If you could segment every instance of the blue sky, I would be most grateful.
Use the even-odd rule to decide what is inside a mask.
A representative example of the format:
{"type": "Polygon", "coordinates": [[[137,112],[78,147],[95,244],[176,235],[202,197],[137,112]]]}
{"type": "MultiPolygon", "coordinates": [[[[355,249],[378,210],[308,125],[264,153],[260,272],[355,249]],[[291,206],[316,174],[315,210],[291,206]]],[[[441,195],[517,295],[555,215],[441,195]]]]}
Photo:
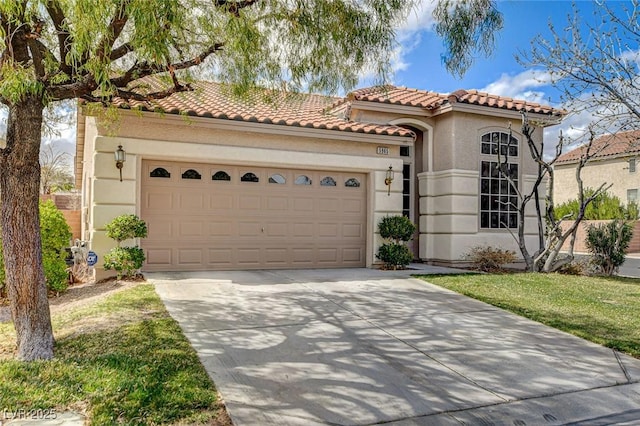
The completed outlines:
{"type": "MultiPolygon", "coordinates": [[[[504,18],[504,28],[496,34],[495,52],[489,57],[477,57],[473,65],[462,78],[457,78],[448,73],[442,64],[441,55],[444,49],[442,42],[433,31],[431,14],[434,6],[431,0],[423,0],[418,13],[410,16],[407,22],[399,31],[401,46],[394,66],[396,70],[393,83],[397,85],[448,93],[461,89],[474,89],[500,95],[542,103],[561,108],[558,95],[553,88],[543,82],[545,74],[543,69],[534,70],[525,68],[516,61],[515,54],[529,51],[531,42],[537,35],[550,39],[549,21],[553,23],[557,30],[568,27],[568,17],[573,15],[573,1],[557,0],[498,0],[497,5],[504,18]]],[[[564,135],[576,137],[585,129],[591,117],[584,114],[566,118],[562,125],[551,128],[545,132],[546,140],[555,139],[562,128],[564,135]]],[[[593,11],[598,7],[595,1],[575,1],[582,20],[588,22],[594,19],[593,11]]],[[[631,1],[606,1],[609,8],[630,5],[631,1]]]]}

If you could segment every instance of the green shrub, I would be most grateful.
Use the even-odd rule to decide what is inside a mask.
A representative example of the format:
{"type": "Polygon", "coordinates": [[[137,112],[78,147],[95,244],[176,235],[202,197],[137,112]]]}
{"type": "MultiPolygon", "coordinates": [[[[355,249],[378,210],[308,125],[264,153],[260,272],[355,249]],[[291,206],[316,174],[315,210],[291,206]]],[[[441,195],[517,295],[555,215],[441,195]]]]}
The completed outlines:
{"type": "Polygon", "coordinates": [[[414,259],[410,249],[406,245],[406,241],[411,240],[417,227],[406,216],[387,216],[382,219],[378,226],[379,234],[388,241],[380,246],[376,257],[384,262],[384,269],[397,269],[406,267],[414,259]]]}
{"type": "MultiPolygon", "coordinates": [[[[638,206],[634,203],[630,203],[626,206],[618,197],[607,192],[603,192],[595,198],[586,208],[584,219],[589,220],[605,220],[624,219],[633,220],[638,219],[638,206]]],[[[576,219],[579,209],[579,204],[577,199],[573,199],[559,205],[555,208],[554,213],[557,219],[567,216],[571,220],[576,219]]],[[[595,191],[588,187],[585,191],[585,197],[591,196],[595,191]]]]}
{"type": "Polygon", "coordinates": [[[600,273],[604,275],[610,276],[617,272],[619,266],[623,264],[625,260],[625,255],[632,237],[633,231],[632,225],[624,221],[619,220],[615,220],[610,222],[599,225],[590,225],[587,230],[586,246],[592,255],[591,261],[600,273]]]}
{"type": "Polygon", "coordinates": [[[107,270],[115,270],[118,275],[118,279],[135,275],[142,266],[145,259],[144,251],[141,248],[137,247],[117,247],[110,250],[104,257],[104,268],[107,270]]]}
{"type": "Polygon", "coordinates": [[[148,232],[147,227],[145,222],[137,216],[133,214],[129,214],[127,215],[122,215],[117,217],[105,226],[106,231],[106,235],[110,238],[115,240],[119,246],[122,241],[135,238],[145,238],[148,232]]]}
{"type": "Polygon", "coordinates": [[[504,271],[504,265],[510,263],[517,262],[517,257],[515,251],[501,249],[490,246],[477,246],[470,249],[470,251],[463,256],[464,259],[470,261],[473,265],[475,269],[486,272],[499,272],[504,271]]]}
{"type": "Polygon", "coordinates": [[[377,257],[384,262],[384,269],[401,269],[410,264],[413,259],[413,255],[408,247],[404,244],[386,243],[380,246],[377,257]]]}
{"type": "Polygon", "coordinates": [[[146,237],[148,232],[145,221],[133,214],[118,216],[105,226],[107,236],[113,239],[117,242],[117,247],[110,250],[104,257],[104,266],[105,270],[116,270],[118,278],[134,276],[144,263],[145,258],[144,251],[137,246],[133,247],[120,247],[120,243],[125,240],[129,239],[146,237]]]}
{"type": "MultiPolygon", "coordinates": [[[[66,290],[68,283],[68,278],[67,267],[65,261],[66,254],[63,248],[68,246],[72,236],[71,230],[62,213],[58,210],[53,201],[49,200],[40,203],[39,207],[43,265],[47,288],[52,291],[59,292],[66,290]]],[[[5,282],[5,275],[1,241],[0,239],[0,292],[4,290],[5,282]]]]}
{"type": "Polygon", "coordinates": [[[379,232],[382,237],[393,241],[397,243],[401,241],[407,241],[411,240],[416,229],[415,224],[410,221],[410,219],[405,216],[387,216],[382,219],[379,225],[379,232]]]}

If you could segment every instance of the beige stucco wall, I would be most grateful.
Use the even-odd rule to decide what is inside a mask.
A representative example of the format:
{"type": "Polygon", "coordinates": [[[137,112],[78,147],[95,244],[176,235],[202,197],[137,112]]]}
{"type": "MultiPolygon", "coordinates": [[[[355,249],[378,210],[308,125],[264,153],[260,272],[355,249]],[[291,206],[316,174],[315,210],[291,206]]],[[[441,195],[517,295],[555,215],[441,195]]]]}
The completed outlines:
{"type": "MultiPolygon", "coordinates": [[[[508,132],[510,123],[513,128],[512,133],[520,142],[520,155],[519,159],[521,187],[526,192],[531,191],[536,178],[537,165],[529,156],[525,138],[519,131],[520,117],[518,112],[508,115],[491,116],[462,111],[455,111],[431,117],[419,116],[417,108],[414,115],[406,113],[358,110],[351,112],[357,119],[382,123],[405,124],[425,130],[425,150],[430,149],[427,155],[432,157],[432,167],[424,166],[425,171],[418,174],[418,187],[414,191],[419,194],[419,213],[417,218],[419,233],[419,255],[422,260],[438,263],[448,263],[462,261],[463,257],[472,247],[486,245],[512,250],[520,254],[517,242],[509,231],[504,229],[489,230],[480,228],[479,217],[479,193],[480,183],[479,166],[482,159],[491,158],[480,154],[480,137],[485,133],[493,131],[508,132]]],[[[525,223],[525,240],[531,251],[535,251],[537,242],[537,225],[535,208],[533,202],[527,205],[525,223]]],[[[534,143],[541,145],[544,130],[539,128],[533,134],[534,143]]],[[[543,184],[540,188],[541,195],[546,192],[543,184]]]]}
{"type": "MultiPolygon", "coordinates": [[[[402,166],[407,159],[399,156],[401,146],[413,145],[411,139],[230,121],[168,115],[164,116],[149,113],[139,114],[124,112],[116,125],[102,126],[93,116],[85,119],[83,167],[84,192],[83,237],[91,241],[91,247],[101,258],[115,244],[104,235],[104,225],[120,214],[131,213],[139,214],[141,166],[143,159],[232,164],[327,170],[349,170],[368,174],[367,267],[377,263],[375,256],[381,240],[376,231],[377,225],[383,216],[402,213],[402,166]],[[122,182],[114,165],[113,153],[120,143],[127,153],[122,182]],[[391,165],[396,172],[389,196],[384,181],[386,170],[391,165]],[[377,147],[389,147],[389,155],[377,155],[377,147]]],[[[509,117],[484,115],[455,111],[432,117],[416,114],[359,110],[352,117],[363,121],[411,125],[425,131],[424,151],[425,164],[412,190],[419,198],[419,211],[415,221],[419,224],[419,256],[428,262],[458,262],[474,245],[489,245],[518,251],[517,244],[508,230],[480,230],[478,210],[480,179],[480,136],[487,131],[508,131],[509,117]]],[[[514,135],[521,141],[520,178],[525,190],[535,179],[536,166],[529,157],[522,135],[514,131],[514,135]]],[[[532,204],[527,211],[526,230],[528,243],[535,250],[536,234],[535,212],[532,204]]],[[[543,133],[540,128],[534,134],[538,144],[543,133]]]]}
{"type": "MultiPolygon", "coordinates": [[[[110,134],[106,128],[98,125],[95,117],[88,117],[85,123],[86,131],[84,161],[84,171],[87,178],[83,196],[86,208],[84,236],[91,241],[91,249],[97,253],[100,259],[116,244],[105,235],[104,226],[118,215],[131,213],[139,214],[142,159],[201,162],[214,162],[218,164],[239,164],[325,170],[347,170],[366,173],[368,177],[367,267],[376,263],[375,254],[381,242],[375,226],[383,216],[402,213],[402,160],[399,156],[399,145],[413,142],[407,138],[344,133],[345,140],[337,140],[341,132],[332,132],[330,140],[324,131],[313,132],[307,129],[293,129],[282,126],[254,126],[250,123],[224,122],[219,126],[211,126],[208,120],[184,120],[180,117],[144,118],[125,114],[120,120],[118,133],[110,134]],[[123,170],[123,182],[119,181],[118,171],[115,167],[113,153],[121,144],[128,155],[123,170]],[[398,172],[389,193],[384,183],[386,171],[390,165],[398,172]],[[381,146],[389,147],[390,155],[378,155],[376,149],[381,146]],[[273,127],[281,127],[280,133],[272,133],[273,127]]],[[[100,261],[96,269],[99,275],[103,273],[100,261]]]]}
{"type": "MultiPolygon", "coordinates": [[[[636,189],[640,190],[640,167],[638,167],[634,173],[630,173],[628,167],[628,158],[621,157],[607,160],[593,160],[585,165],[581,173],[582,179],[585,187],[596,188],[604,183],[613,185],[608,190],[608,192],[620,198],[621,201],[627,202],[627,189],[636,189]]],[[[578,190],[576,178],[575,174],[576,168],[575,164],[555,165],[554,172],[555,177],[554,186],[554,202],[558,204],[577,198],[578,190]]]]}

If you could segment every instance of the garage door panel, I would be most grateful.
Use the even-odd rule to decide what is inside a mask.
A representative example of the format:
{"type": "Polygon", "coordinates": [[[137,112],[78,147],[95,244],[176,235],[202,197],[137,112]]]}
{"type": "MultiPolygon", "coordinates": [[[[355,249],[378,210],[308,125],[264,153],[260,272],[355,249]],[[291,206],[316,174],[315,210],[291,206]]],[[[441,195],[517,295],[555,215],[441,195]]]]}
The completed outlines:
{"type": "Polygon", "coordinates": [[[178,238],[182,239],[187,238],[201,237],[205,235],[204,230],[204,223],[200,221],[191,221],[187,222],[182,222],[178,224],[179,230],[178,238]]]}
{"type": "Polygon", "coordinates": [[[146,220],[148,232],[153,235],[157,238],[173,238],[173,221],[162,218],[152,217],[154,218],[147,218],[146,220]]]}
{"type": "Polygon", "coordinates": [[[208,250],[209,260],[208,264],[214,267],[233,267],[233,258],[232,251],[227,248],[212,248],[208,250]]]}
{"type": "Polygon", "coordinates": [[[178,200],[178,208],[181,210],[185,210],[189,211],[196,210],[203,210],[205,206],[204,198],[204,194],[194,193],[180,193],[178,200]]]}
{"type": "Polygon", "coordinates": [[[228,194],[213,192],[218,190],[218,188],[213,187],[210,195],[209,202],[209,209],[214,211],[219,210],[224,210],[231,211],[234,207],[234,198],[232,194],[228,194]]]}
{"type": "Polygon", "coordinates": [[[356,188],[346,187],[344,183],[353,177],[366,183],[365,174],[306,171],[179,163],[168,163],[144,160],[143,167],[141,216],[148,222],[149,236],[141,241],[147,257],[144,270],[183,270],[289,268],[365,266],[366,226],[366,191],[363,184],[356,188]],[[171,170],[171,178],[151,177],[149,173],[159,167],[171,170]],[[201,173],[201,179],[183,179],[180,174],[190,170],[201,173]],[[252,172],[260,182],[241,182],[240,177],[252,172]],[[309,180],[299,178],[300,182],[312,181],[311,185],[294,184],[299,176],[306,176],[309,180]],[[322,180],[332,186],[319,186],[322,180]],[[214,175],[220,180],[211,180],[214,175]]]}
{"type": "Polygon", "coordinates": [[[254,248],[238,248],[237,251],[237,263],[240,265],[259,267],[261,263],[260,249],[254,248]]]}
{"type": "Polygon", "coordinates": [[[252,237],[262,234],[261,229],[262,229],[261,222],[257,221],[243,221],[238,223],[238,236],[243,237],[247,236],[252,237]]]}
{"type": "Polygon", "coordinates": [[[359,199],[350,198],[348,199],[344,199],[343,204],[343,213],[361,215],[365,210],[365,206],[363,200],[359,199]]]}
{"type": "Polygon", "coordinates": [[[268,237],[286,237],[290,234],[289,231],[289,225],[286,223],[268,223],[265,228],[265,235],[268,237]]]}
{"type": "Polygon", "coordinates": [[[306,223],[294,223],[292,227],[292,237],[295,238],[304,237],[306,238],[314,236],[314,224],[308,222],[306,223]]]}
{"type": "Polygon", "coordinates": [[[364,226],[358,222],[354,224],[344,224],[342,227],[342,236],[346,238],[355,238],[360,239],[364,237],[364,226]]]}
{"type": "Polygon", "coordinates": [[[364,259],[364,252],[362,248],[358,247],[351,248],[345,248],[342,250],[343,258],[343,262],[357,263],[357,264],[361,263],[364,259]]]}
{"type": "Polygon", "coordinates": [[[314,258],[314,253],[313,249],[308,248],[296,247],[292,247],[291,251],[292,255],[292,261],[294,265],[307,264],[312,266],[314,258]]]}
{"type": "Polygon", "coordinates": [[[312,198],[297,198],[293,200],[293,209],[291,209],[295,212],[312,212],[314,209],[314,199],[312,198]]]}
{"type": "Polygon", "coordinates": [[[288,250],[285,248],[268,248],[264,250],[265,258],[265,263],[267,267],[272,266],[286,267],[288,262],[288,253],[287,255],[288,250]]]}
{"type": "Polygon", "coordinates": [[[268,197],[266,201],[266,209],[273,211],[279,211],[284,212],[289,209],[289,199],[284,196],[275,196],[271,197],[268,197]]]}
{"type": "Polygon", "coordinates": [[[171,193],[150,192],[143,200],[144,207],[151,209],[165,210],[169,210],[173,208],[173,198],[171,193]]]}
{"type": "Polygon", "coordinates": [[[149,249],[146,253],[146,260],[147,264],[159,266],[172,266],[172,249],[149,249]]]}
{"type": "Polygon", "coordinates": [[[325,237],[336,238],[339,236],[338,231],[338,225],[334,223],[322,223],[318,224],[318,236],[321,237],[325,237]]]}
{"type": "Polygon", "coordinates": [[[203,260],[203,256],[202,249],[187,249],[183,248],[178,250],[178,265],[198,265],[202,264],[203,260]]]}
{"type": "Polygon", "coordinates": [[[320,264],[328,264],[326,263],[334,264],[338,262],[338,249],[334,248],[325,248],[323,249],[318,249],[317,254],[317,259],[320,264]]]}
{"type": "Polygon", "coordinates": [[[208,222],[208,227],[209,229],[208,236],[213,237],[229,237],[235,235],[236,231],[236,227],[234,222],[229,220],[225,221],[212,221],[208,222]]]}
{"type": "Polygon", "coordinates": [[[334,198],[322,198],[318,200],[319,202],[318,211],[325,213],[338,213],[340,206],[339,200],[334,198]]]}
{"type": "Polygon", "coordinates": [[[258,195],[251,196],[243,195],[239,195],[239,209],[246,211],[257,211],[261,210],[261,197],[258,195]]]}

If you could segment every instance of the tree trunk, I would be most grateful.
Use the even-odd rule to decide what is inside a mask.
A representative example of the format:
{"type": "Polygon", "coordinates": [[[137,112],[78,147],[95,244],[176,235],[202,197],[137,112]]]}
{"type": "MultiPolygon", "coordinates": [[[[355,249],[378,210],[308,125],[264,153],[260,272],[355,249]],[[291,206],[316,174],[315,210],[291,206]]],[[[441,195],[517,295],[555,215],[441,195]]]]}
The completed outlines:
{"type": "Polygon", "coordinates": [[[14,104],[9,107],[6,147],[0,154],[0,188],[2,196],[1,209],[2,241],[5,266],[7,290],[11,306],[11,313],[17,336],[17,358],[26,361],[52,358],[54,342],[42,260],[39,213],[39,196],[40,174],[39,154],[40,150],[43,102],[38,96],[26,96],[23,100],[14,104]]]}

